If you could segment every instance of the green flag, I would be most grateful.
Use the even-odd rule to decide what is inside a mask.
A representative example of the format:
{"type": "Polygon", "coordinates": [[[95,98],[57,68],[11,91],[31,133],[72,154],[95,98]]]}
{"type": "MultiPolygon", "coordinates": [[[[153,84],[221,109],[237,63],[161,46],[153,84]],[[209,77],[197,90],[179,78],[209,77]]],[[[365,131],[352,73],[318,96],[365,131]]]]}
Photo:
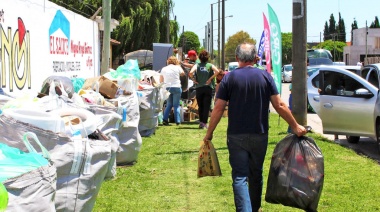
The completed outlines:
{"type": "Polygon", "coordinates": [[[274,80],[277,88],[280,94],[281,94],[281,81],[282,83],[281,77],[282,55],[282,41],[281,30],[279,22],[276,14],[273,10],[269,4],[268,3],[268,8],[270,27],[270,35],[271,53],[272,67],[274,76],[274,80]]]}

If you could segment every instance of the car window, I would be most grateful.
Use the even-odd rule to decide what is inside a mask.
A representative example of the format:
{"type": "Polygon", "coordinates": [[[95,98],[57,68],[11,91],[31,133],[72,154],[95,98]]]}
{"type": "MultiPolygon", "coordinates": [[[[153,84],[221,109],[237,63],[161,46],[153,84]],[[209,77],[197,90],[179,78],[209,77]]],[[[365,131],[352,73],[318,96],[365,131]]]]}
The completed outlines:
{"type": "Polygon", "coordinates": [[[312,84],[315,88],[319,88],[319,84],[320,78],[319,74],[315,76],[312,80],[312,84]]]}
{"type": "Polygon", "coordinates": [[[367,76],[366,80],[373,85],[378,88],[379,88],[379,85],[378,78],[376,70],[372,69],[367,76]]]}
{"type": "Polygon", "coordinates": [[[319,68],[311,67],[307,67],[307,74],[309,77],[317,71],[319,70],[319,68]]]}
{"type": "Polygon", "coordinates": [[[292,71],[293,67],[291,66],[284,66],[284,70],[287,71],[292,71]]]}
{"type": "Polygon", "coordinates": [[[322,72],[323,74],[323,81],[322,85],[325,88],[321,88],[321,95],[325,95],[340,96],[354,97],[355,92],[356,90],[361,88],[365,88],[363,85],[351,77],[341,73],[335,72],[322,72]]]}
{"type": "Polygon", "coordinates": [[[363,70],[362,70],[360,75],[361,75],[362,78],[366,79],[366,77],[371,68],[367,67],[369,68],[363,68],[363,70]]]}

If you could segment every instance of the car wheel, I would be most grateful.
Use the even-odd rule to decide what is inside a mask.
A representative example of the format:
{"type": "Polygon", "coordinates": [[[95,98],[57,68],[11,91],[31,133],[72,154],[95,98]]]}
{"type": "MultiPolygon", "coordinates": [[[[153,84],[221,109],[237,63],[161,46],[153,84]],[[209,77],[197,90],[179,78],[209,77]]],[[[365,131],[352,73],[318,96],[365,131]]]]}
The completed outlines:
{"type": "Polygon", "coordinates": [[[377,120],[376,125],[376,138],[377,138],[376,140],[379,153],[380,153],[380,120],[377,120]]]}
{"type": "Polygon", "coordinates": [[[360,139],[360,137],[358,136],[346,136],[347,141],[350,143],[358,143],[360,139]]]}

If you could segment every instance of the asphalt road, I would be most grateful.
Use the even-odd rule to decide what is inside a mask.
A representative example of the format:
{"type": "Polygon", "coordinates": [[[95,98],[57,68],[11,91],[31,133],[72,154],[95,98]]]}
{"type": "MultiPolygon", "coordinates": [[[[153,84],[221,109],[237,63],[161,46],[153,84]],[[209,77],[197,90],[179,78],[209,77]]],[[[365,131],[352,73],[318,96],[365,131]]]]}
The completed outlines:
{"type": "MultiPolygon", "coordinates": [[[[372,159],[376,161],[380,164],[380,154],[378,150],[376,141],[370,138],[365,137],[361,137],[359,143],[355,144],[348,143],[345,135],[339,135],[339,141],[335,142],[346,148],[348,148],[354,151],[358,154],[363,155],[372,159]]],[[[334,135],[328,134],[323,134],[323,129],[322,122],[317,114],[308,113],[307,116],[307,125],[312,127],[312,131],[320,134],[324,137],[330,140],[334,141],[334,135]]],[[[288,104],[288,100],[290,92],[289,91],[289,83],[282,83],[282,90],[281,99],[288,104]]],[[[275,111],[271,105],[270,111],[275,113],[275,111]]]]}

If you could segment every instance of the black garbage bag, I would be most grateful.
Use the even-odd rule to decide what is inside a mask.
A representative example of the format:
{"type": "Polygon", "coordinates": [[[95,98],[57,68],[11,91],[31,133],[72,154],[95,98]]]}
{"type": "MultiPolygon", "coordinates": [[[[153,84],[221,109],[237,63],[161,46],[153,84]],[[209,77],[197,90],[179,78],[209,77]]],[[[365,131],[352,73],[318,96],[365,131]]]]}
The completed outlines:
{"type": "Polygon", "coordinates": [[[307,211],[317,211],[318,204],[323,187],[324,175],[324,161],[322,153],[320,149],[316,144],[313,139],[305,136],[299,137],[293,134],[289,134],[276,145],[272,157],[267,184],[267,188],[265,198],[266,202],[298,208],[307,211]]]}

